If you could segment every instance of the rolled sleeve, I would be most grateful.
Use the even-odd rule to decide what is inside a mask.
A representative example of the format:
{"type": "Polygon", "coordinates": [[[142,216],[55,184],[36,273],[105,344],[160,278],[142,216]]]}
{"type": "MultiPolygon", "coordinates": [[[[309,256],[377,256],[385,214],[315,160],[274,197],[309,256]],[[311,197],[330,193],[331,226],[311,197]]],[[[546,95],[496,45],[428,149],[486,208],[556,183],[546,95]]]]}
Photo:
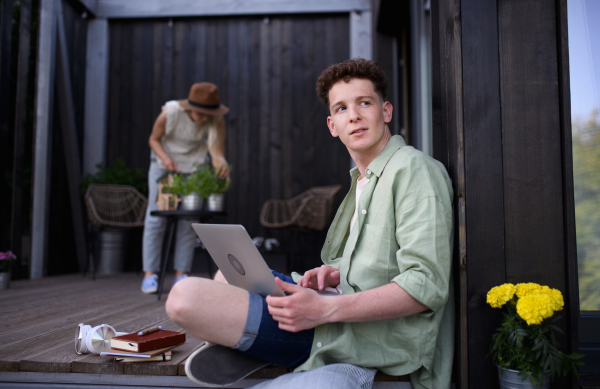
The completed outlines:
{"type": "Polygon", "coordinates": [[[451,261],[451,254],[449,245],[452,223],[451,218],[446,217],[446,208],[433,196],[428,196],[421,199],[415,204],[403,212],[397,219],[396,238],[400,248],[396,253],[396,257],[400,273],[392,279],[416,300],[428,307],[431,311],[435,312],[441,309],[447,300],[449,291],[449,281],[451,261]]]}

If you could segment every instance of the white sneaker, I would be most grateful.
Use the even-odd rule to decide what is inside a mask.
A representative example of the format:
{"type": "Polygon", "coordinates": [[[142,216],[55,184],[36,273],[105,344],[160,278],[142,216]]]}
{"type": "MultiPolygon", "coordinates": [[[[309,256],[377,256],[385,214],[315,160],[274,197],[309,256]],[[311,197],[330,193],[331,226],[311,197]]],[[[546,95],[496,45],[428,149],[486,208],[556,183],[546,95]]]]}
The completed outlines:
{"type": "Polygon", "coordinates": [[[141,288],[141,291],[146,294],[150,294],[157,293],[158,287],[158,277],[155,273],[154,275],[148,277],[143,280],[141,288]]]}

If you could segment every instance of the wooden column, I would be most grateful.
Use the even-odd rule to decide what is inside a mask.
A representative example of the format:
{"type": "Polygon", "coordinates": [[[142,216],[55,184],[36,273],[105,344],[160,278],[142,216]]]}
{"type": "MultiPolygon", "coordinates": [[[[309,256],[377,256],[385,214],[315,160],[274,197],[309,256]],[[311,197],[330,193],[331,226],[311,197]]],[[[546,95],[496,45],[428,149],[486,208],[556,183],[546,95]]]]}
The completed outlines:
{"type": "Polygon", "coordinates": [[[96,164],[100,163],[104,165],[106,161],[106,134],[108,95],[109,40],[108,19],[90,19],[87,25],[87,33],[85,109],[83,151],[83,174],[96,172],[96,164]]]}
{"type": "Polygon", "coordinates": [[[357,58],[372,59],[372,11],[354,11],[350,13],[350,58],[357,58]]]}
{"type": "Polygon", "coordinates": [[[51,167],[51,136],[53,116],[54,81],[56,40],[56,3],[61,0],[40,0],[40,9],[38,51],[35,120],[35,152],[33,184],[32,251],[30,274],[31,278],[39,278],[44,276],[46,272],[47,242],[49,216],[48,199],[50,194],[49,189],[49,179],[51,167]]]}

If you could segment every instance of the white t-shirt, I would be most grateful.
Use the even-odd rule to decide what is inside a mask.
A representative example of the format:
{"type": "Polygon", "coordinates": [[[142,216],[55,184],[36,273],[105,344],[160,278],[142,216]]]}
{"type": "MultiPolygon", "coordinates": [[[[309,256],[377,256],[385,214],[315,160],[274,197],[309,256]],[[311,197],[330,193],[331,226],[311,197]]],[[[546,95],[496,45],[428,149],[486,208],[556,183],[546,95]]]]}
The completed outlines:
{"type": "MultiPolygon", "coordinates": [[[[166,103],[163,108],[167,111],[165,133],[161,140],[162,145],[165,151],[169,156],[177,165],[179,171],[183,173],[192,173],[195,169],[195,165],[202,165],[205,161],[211,140],[211,132],[213,133],[212,137],[216,139],[217,127],[217,123],[223,120],[222,116],[214,116],[213,120],[200,125],[194,122],[175,99],[166,103]]],[[[164,164],[158,157],[157,161],[160,168],[164,170],[164,164]]]]}
{"type": "Polygon", "coordinates": [[[359,199],[364,187],[367,185],[370,180],[365,177],[362,178],[357,181],[356,192],[356,196],[355,211],[351,220],[351,226],[350,231],[353,228],[358,216],[358,207],[359,199]]]}

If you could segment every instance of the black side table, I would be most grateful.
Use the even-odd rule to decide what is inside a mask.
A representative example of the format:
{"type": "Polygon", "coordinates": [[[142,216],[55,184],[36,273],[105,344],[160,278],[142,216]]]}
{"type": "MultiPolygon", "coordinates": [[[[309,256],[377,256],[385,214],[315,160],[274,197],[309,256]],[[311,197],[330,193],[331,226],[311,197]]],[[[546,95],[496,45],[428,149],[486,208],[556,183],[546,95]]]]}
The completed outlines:
{"type": "Polygon", "coordinates": [[[196,219],[201,223],[211,223],[214,216],[226,216],[226,211],[217,212],[202,210],[170,210],[168,211],[151,211],[151,216],[166,217],[167,219],[167,225],[163,242],[163,255],[159,280],[158,293],[158,300],[160,300],[168,261],[172,258],[174,258],[175,246],[173,243],[177,232],[177,227],[179,219],[196,219]]]}

